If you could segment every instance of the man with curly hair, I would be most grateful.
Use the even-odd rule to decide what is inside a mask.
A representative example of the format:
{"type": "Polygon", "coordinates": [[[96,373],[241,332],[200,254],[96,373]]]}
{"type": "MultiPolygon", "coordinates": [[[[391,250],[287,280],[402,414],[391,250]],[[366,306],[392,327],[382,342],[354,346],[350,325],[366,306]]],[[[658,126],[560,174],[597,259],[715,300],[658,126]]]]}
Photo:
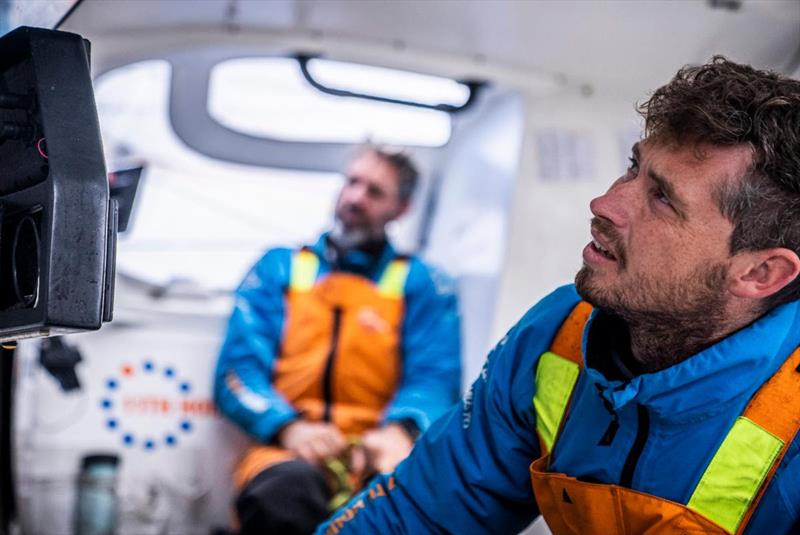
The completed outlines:
{"type": "Polygon", "coordinates": [[[575,284],[557,289],[533,307],[491,352],[483,371],[460,404],[436,422],[397,471],[379,478],[318,532],[325,533],[517,533],[541,513],[554,534],[800,534],[800,205],[800,82],[716,57],[706,65],[684,68],[639,108],[645,120],[645,137],[633,146],[628,170],[591,204],[591,234],[575,284]]]}

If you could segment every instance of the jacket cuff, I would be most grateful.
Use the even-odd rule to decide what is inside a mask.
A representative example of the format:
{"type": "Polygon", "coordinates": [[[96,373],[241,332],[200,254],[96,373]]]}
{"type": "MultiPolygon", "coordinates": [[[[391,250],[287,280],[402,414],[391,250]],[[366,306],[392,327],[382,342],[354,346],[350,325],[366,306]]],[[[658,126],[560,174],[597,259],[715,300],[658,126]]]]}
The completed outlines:
{"type": "Polygon", "coordinates": [[[402,409],[395,409],[388,412],[385,416],[383,422],[384,425],[390,423],[397,423],[405,428],[406,426],[402,422],[407,421],[416,428],[417,436],[425,432],[430,424],[429,416],[422,410],[411,408],[404,408],[402,409]]]}
{"type": "Polygon", "coordinates": [[[417,440],[421,434],[421,432],[414,420],[407,418],[402,419],[390,421],[385,424],[395,424],[400,426],[414,443],[417,440]]]}
{"type": "Polygon", "coordinates": [[[276,438],[278,433],[287,425],[300,417],[298,413],[289,407],[273,407],[254,426],[253,433],[258,440],[265,444],[273,442],[276,438]]]}

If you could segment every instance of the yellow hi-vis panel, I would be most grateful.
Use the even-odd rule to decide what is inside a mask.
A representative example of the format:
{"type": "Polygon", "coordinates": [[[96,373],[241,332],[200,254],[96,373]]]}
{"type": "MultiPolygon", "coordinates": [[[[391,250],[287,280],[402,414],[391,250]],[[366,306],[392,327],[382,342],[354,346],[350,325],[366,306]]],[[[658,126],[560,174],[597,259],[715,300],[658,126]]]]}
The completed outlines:
{"type": "Polygon", "coordinates": [[[408,261],[403,259],[391,261],[384,271],[378,284],[378,291],[380,296],[394,298],[399,298],[403,296],[405,284],[410,268],[408,261]]]}
{"type": "Polygon", "coordinates": [[[744,417],[739,416],[709,464],[688,503],[687,507],[707,517],[732,534],[736,532],[742,519],[783,446],[783,441],[744,417]]]}
{"type": "Polygon", "coordinates": [[[313,287],[317,274],[319,266],[319,259],[313,252],[302,250],[295,253],[292,258],[290,288],[295,291],[308,291],[313,287]]]}
{"type": "Polygon", "coordinates": [[[575,363],[549,351],[542,354],[537,365],[533,403],[536,415],[536,429],[547,449],[543,454],[551,451],[566,411],[573,390],[580,372],[579,366],[575,363]]]}

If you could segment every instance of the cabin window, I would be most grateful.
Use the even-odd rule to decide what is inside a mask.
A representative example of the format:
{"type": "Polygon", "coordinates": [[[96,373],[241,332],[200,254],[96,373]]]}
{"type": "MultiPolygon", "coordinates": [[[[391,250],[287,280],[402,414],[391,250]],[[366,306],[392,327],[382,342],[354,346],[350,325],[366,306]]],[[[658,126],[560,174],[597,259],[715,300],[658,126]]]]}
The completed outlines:
{"type": "MultiPolygon", "coordinates": [[[[368,140],[384,144],[438,147],[447,143],[451,132],[450,115],[443,111],[392,103],[326,94],[313,87],[304,77],[297,59],[251,57],[222,61],[211,70],[208,99],[209,114],[222,125],[240,133],[290,141],[359,143],[368,140]]],[[[451,80],[419,74],[338,62],[311,60],[308,68],[319,81],[340,89],[423,103],[463,105],[469,96],[469,88],[451,80]]]]}
{"type": "MultiPolygon", "coordinates": [[[[95,93],[108,171],[142,165],[144,169],[128,231],[120,235],[118,247],[118,272],[156,284],[185,283],[204,289],[233,289],[249,268],[268,246],[306,244],[331,224],[334,200],[343,179],[338,174],[256,167],[215,160],[193,151],[180,141],[170,126],[168,109],[171,69],[169,61],[149,60],[114,69],[95,80],[95,93]]],[[[270,88],[261,86],[261,92],[268,94],[270,88]]],[[[248,98],[260,99],[252,93],[248,98]]]]}

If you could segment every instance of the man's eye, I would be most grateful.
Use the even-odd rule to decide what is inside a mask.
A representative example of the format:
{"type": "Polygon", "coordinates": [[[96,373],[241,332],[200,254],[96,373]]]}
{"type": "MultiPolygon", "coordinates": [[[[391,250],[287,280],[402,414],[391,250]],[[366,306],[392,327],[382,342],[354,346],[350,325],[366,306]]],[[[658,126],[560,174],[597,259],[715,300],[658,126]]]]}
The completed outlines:
{"type": "Polygon", "coordinates": [[[655,200],[668,206],[671,206],[671,202],[669,198],[663,191],[661,188],[654,188],[652,192],[653,197],[655,200]]]}
{"type": "Polygon", "coordinates": [[[629,157],[628,159],[630,163],[623,176],[618,179],[618,182],[627,182],[634,179],[638,176],[639,170],[639,162],[633,157],[629,157]]]}

